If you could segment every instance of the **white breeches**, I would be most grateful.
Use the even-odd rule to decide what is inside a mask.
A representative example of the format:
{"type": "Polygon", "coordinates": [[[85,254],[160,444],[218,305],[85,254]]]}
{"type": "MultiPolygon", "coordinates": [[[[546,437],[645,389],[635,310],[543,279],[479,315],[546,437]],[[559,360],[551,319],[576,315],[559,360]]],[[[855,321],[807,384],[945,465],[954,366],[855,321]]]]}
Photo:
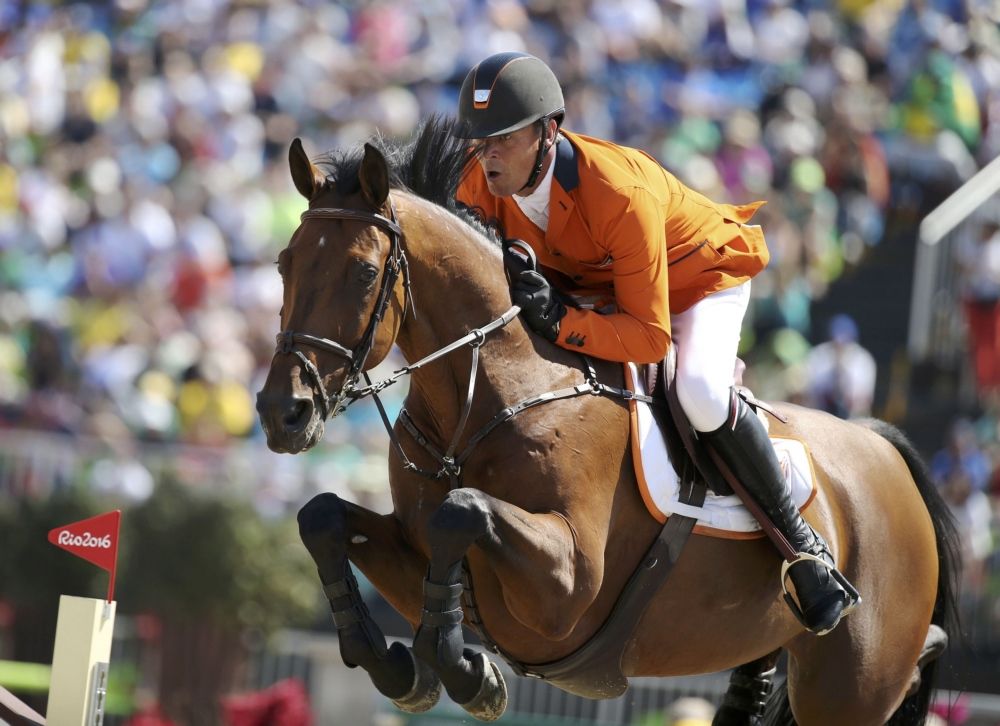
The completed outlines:
{"type": "Polygon", "coordinates": [[[711,294],[682,313],[671,316],[672,339],[677,345],[677,369],[675,385],[681,406],[694,428],[702,432],[714,431],[723,425],[729,417],[730,391],[733,384],[736,359],[743,319],[750,297],[750,280],[740,285],[711,294]]]}

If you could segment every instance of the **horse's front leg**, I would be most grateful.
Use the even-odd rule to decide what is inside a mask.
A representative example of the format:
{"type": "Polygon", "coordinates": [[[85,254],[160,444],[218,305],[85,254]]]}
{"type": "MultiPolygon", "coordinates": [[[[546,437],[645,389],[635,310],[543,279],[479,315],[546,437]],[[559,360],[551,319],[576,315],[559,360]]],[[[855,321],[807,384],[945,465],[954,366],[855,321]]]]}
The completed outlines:
{"type": "Polygon", "coordinates": [[[464,488],[451,491],[429,520],[426,533],[432,557],[424,587],[424,609],[414,643],[416,656],[434,666],[451,698],[480,720],[493,720],[502,715],[506,702],[506,689],[499,671],[483,656],[465,647],[461,626],[462,562],[469,548],[475,544],[490,557],[491,566],[500,581],[519,585],[504,589],[505,605],[513,617],[545,637],[564,637],[596,592],[598,583],[575,570],[578,543],[566,519],[556,514],[533,514],[474,489],[464,488]],[[523,590],[523,598],[513,594],[523,590]]]}
{"type": "Polygon", "coordinates": [[[329,599],[343,660],[350,667],[361,666],[368,673],[377,689],[405,711],[420,712],[430,708],[438,701],[441,686],[439,678],[429,666],[413,656],[411,649],[398,641],[387,647],[383,633],[371,617],[363,601],[348,558],[349,547],[357,553],[353,555],[370,579],[381,583],[391,582],[393,589],[383,593],[397,609],[416,611],[420,575],[427,563],[405,540],[394,517],[380,515],[344,501],[329,492],[315,497],[297,513],[300,537],[316,564],[325,593],[329,599]]]}

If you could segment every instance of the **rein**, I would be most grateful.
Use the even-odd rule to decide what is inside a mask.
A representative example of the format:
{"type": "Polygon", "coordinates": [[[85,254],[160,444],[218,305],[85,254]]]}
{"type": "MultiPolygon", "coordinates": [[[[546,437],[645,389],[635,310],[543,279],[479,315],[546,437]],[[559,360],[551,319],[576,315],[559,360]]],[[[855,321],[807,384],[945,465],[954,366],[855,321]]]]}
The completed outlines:
{"type": "Polygon", "coordinates": [[[394,206],[390,200],[390,217],[368,211],[343,208],[318,208],[308,210],[301,215],[301,222],[316,218],[356,220],[380,227],[389,233],[391,247],[385,263],[380,291],[370,321],[359,343],[352,349],[336,341],[286,329],[277,334],[276,352],[298,357],[315,388],[324,419],[340,414],[356,401],[371,396],[374,400],[390,440],[402,460],[404,469],[432,479],[449,478],[451,488],[459,488],[462,467],[477,444],[498,426],[525,410],[547,402],[584,395],[604,395],[656,405],[663,405],[658,399],[601,383],[590,359],[581,355],[586,380],[581,384],[532,396],[503,409],[469,438],[463,450],[456,455],[456,451],[471,412],[479,363],[479,350],[489,334],[508,325],[520,312],[520,306],[512,306],[498,318],[415,362],[395,371],[385,379],[372,383],[363,367],[374,346],[376,330],[383,319],[398,278],[403,274],[405,291],[404,308],[413,307],[408,264],[402,242],[404,234],[398,223],[394,206]],[[423,366],[468,345],[473,351],[466,396],[458,424],[446,451],[440,452],[415,424],[405,409],[400,410],[399,419],[405,429],[441,466],[435,471],[419,468],[407,457],[389,419],[378,393],[423,366]],[[332,353],[350,362],[350,368],[337,395],[328,395],[318,368],[298,347],[303,345],[332,353]],[[366,385],[357,386],[362,375],[366,385]]]}
{"type": "MultiPolygon", "coordinates": [[[[636,400],[656,406],[664,405],[660,400],[622,388],[609,386],[597,380],[597,374],[589,358],[581,356],[583,366],[585,370],[585,382],[576,385],[532,396],[502,409],[469,438],[462,452],[456,456],[455,451],[465,427],[474,397],[474,389],[478,364],[478,348],[482,341],[469,343],[473,348],[473,358],[466,398],[458,425],[446,452],[441,453],[419,429],[404,408],[400,412],[399,419],[406,431],[441,465],[437,471],[421,469],[409,460],[392,428],[381,402],[373,391],[373,396],[390,439],[403,462],[403,468],[433,479],[450,478],[450,489],[461,488],[461,474],[463,465],[471,455],[475,447],[493,430],[523,411],[541,404],[587,394],[612,396],[626,400],[636,400]]],[[[513,306],[505,315],[521,310],[518,306],[513,306]]]]}

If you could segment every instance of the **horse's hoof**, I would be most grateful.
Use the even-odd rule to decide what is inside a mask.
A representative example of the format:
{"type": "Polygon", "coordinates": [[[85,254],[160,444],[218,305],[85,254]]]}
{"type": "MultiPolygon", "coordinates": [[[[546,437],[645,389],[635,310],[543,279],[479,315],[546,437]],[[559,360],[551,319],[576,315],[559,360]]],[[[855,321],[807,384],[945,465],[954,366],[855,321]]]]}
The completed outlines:
{"type": "Polygon", "coordinates": [[[442,685],[438,674],[422,661],[414,656],[411,650],[407,649],[410,654],[414,668],[414,678],[413,685],[409,692],[400,698],[392,699],[392,703],[400,710],[411,713],[421,713],[430,709],[438,702],[442,689],[442,685]]]}
{"type": "Polygon", "coordinates": [[[947,649],[949,638],[945,630],[936,624],[931,624],[922,650],[912,674],[906,695],[906,699],[915,696],[918,692],[922,683],[922,670],[929,663],[940,657],[947,649]]]}
{"type": "Polygon", "coordinates": [[[481,686],[476,696],[467,703],[461,704],[462,708],[478,720],[489,722],[499,719],[505,711],[508,699],[506,684],[498,667],[483,653],[478,653],[475,657],[481,660],[483,671],[483,678],[481,686]]]}

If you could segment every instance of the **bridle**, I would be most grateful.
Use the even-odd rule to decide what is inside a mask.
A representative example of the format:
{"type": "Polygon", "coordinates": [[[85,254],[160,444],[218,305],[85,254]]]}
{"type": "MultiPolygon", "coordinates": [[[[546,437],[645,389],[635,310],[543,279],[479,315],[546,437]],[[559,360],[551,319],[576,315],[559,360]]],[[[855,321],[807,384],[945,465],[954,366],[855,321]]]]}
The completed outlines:
{"type": "MultiPolygon", "coordinates": [[[[352,402],[371,396],[375,402],[391,442],[399,455],[405,469],[433,479],[448,478],[453,489],[459,486],[462,466],[480,441],[497,427],[525,410],[548,402],[585,395],[611,396],[627,400],[635,399],[653,405],[662,403],[649,396],[601,383],[591,362],[586,356],[581,356],[585,380],[580,384],[532,396],[505,407],[497,413],[466,441],[462,451],[458,447],[471,412],[480,357],[480,348],[490,334],[505,327],[518,317],[520,306],[513,305],[499,317],[418,360],[397,370],[382,380],[372,383],[364,369],[365,363],[373,348],[377,326],[383,319],[400,274],[404,277],[404,317],[408,307],[413,308],[407,260],[402,243],[404,234],[396,219],[395,207],[389,200],[389,218],[377,213],[344,208],[318,208],[308,210],[301,215],[301,221],[317,218],[357,220],[383,228],[389,233],[391,247],[385,263],[381,286],[372,316],[359,343],[352,350],[338,342],[288,329],[278,333],[276,353],[294,355],[300,360],[314,387],[324,420],[343,412],[352,402]],[[399,419],[403,427],[441,466],[436,470],[421,469],[408,458],[379,398],[379,392],[426,365],[465,347],[471,347],[472,354],[467,391],[457,427],[446,450],[442,452],[417,427],[404,407],[400,412],[399,419]],[[350,368],[336,396],[328,396],[318,368],[298,347],[297,343],[330,352],[351,362],[350,368]],[[357,385],[363,375],[366,385],[357,385]]],[[[519,240],[505,240],[505,247],[523,251],[533,269],[537,262],[530,246],[519,240]]]]}
{"type": "Polygon", "coordinates": [[[360,340],[353,349],[338,342],[288,329],[278,332],[276,353],[296,355],[302,364],[316,390],[324,420],[337,415],[346,409],[345,399],[358,397],[357,385],[368,357],[373,349],[378,325],[383,320],[400,274],[404,276],[404,317],[410,299],[408,266],[402,242],[403,232],[397,221],[395,207],[389,200],[389,218],[377,213],[346,208],[316,208],[305,211],[300,218],[301,224],[310,219],[343,219],[360,221],[386,230],[390,239],[390,250],[385,262],[380,289],[373,312],[366,329],[360,340]],[[320,373],[315,364],[296,345],[305,345],[334,354],[350,362],[350,368],[345,376],[339,392],[333,396],[328,395],[320,373]]]}

